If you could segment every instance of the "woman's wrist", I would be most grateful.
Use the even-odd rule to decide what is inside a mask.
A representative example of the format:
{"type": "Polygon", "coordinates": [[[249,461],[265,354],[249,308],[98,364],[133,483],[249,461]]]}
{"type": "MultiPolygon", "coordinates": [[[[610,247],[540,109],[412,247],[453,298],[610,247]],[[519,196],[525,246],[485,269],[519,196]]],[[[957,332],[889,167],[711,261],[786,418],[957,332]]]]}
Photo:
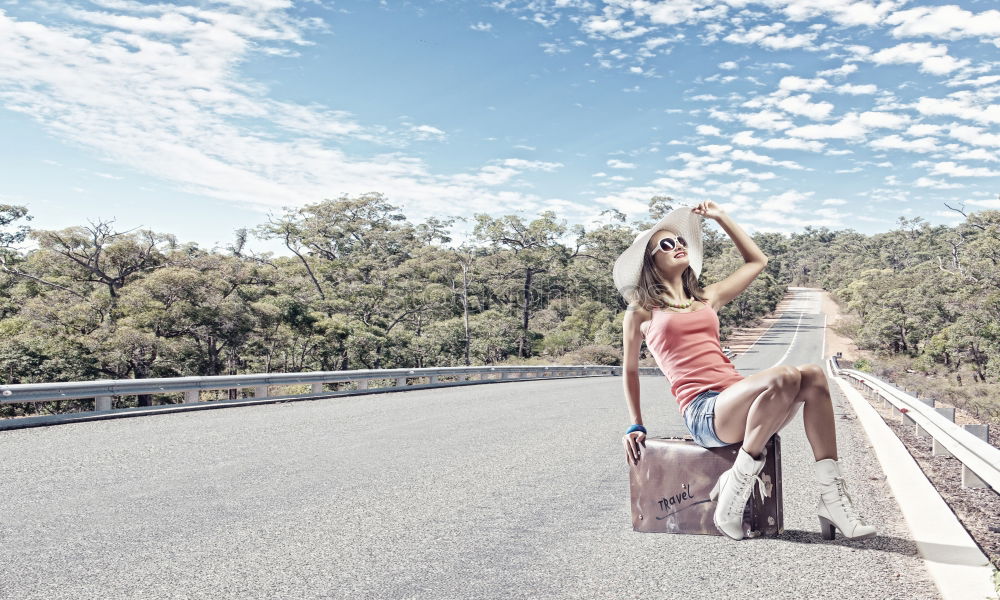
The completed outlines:
{"type": "Polygon", "coordinates": [[[636,431],[640,431],[641,433],[646,434],[647,432],[644,426],[640,424],[634,424],[627,430],[626,435],[636,431]]]}

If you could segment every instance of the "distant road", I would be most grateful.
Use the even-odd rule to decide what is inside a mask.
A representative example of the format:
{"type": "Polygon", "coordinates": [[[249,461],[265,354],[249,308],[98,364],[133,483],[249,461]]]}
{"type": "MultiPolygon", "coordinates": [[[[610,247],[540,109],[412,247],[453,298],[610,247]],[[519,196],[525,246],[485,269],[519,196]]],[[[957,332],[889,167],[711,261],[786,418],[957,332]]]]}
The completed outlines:
{"type": "MultiPolygon", "coordinates": [[[[725,537],[636,533],[631,530],[628,497],[628,469],[620,439],[629,422],[619,378],[516,382],[382,394],[103,421],[0,432],[0,597],[13,599],[108,598],[401,598],[796,598],[937,598],[865,439],[842,398],[835,396],[840,454],[856,505],[881,534],[870,540],[822,542],[814,510],[818,491],[800,415],[782,434],[786,532],[781,538],[732,541],[725,537]]],[[[822,363],[822,323],[815,291],[798,290],[776,326],[735,363],[745,375],[774,364],[822,363]]],[[[682,434],[684,429],[665,378],[656,376],[641,380],[643,414],[651,435],[682,434]]]]}

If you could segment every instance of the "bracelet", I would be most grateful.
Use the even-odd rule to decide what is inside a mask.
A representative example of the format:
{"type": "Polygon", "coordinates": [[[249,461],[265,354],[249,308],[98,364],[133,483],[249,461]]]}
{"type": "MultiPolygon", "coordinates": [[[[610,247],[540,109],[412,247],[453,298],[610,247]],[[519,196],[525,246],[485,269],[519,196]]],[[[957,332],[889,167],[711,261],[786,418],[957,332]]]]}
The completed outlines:
{"type": "Polygon", "coordinates": [[[634,424],[627,430],[626,435],[627,435],[633,432],[638,431],[642,432],[644,434],[648,433],[647,432],[644,426],[639,424],[634,424]]]}

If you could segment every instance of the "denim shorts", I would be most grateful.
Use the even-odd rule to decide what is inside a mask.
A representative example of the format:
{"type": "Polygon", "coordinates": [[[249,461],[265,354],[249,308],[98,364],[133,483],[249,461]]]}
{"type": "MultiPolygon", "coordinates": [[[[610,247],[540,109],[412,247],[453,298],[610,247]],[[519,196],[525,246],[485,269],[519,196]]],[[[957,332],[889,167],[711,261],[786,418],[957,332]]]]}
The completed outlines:
{"type": "Polygon", "coordinates": [[[692,435],[695,442],[704,447],[718,447],[730,445],[717,437],[714,424],[714,415],[715,399],[721,392],[713,390],[708,390],[695,397],[685,409],[684,416],[685,424],[692,435]]]}

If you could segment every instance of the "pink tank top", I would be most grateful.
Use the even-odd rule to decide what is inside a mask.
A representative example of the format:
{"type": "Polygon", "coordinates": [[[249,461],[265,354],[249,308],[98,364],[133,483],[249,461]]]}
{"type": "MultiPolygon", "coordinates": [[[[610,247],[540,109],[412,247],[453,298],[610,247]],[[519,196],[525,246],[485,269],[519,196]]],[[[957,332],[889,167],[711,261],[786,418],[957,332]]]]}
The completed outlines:
{"type": "Polygon", "coordinates": [[[718,316],[709,303],[705,302],[705,307],[693,312],[672,312],[654,308],[651,319],[642,323],[640,329],[656,362],[671,384],[671,391],[676,398],[682,416],[688,404],[698,395],[709,390],[721,391],[744,378],[721,350],[718,316]]]}

